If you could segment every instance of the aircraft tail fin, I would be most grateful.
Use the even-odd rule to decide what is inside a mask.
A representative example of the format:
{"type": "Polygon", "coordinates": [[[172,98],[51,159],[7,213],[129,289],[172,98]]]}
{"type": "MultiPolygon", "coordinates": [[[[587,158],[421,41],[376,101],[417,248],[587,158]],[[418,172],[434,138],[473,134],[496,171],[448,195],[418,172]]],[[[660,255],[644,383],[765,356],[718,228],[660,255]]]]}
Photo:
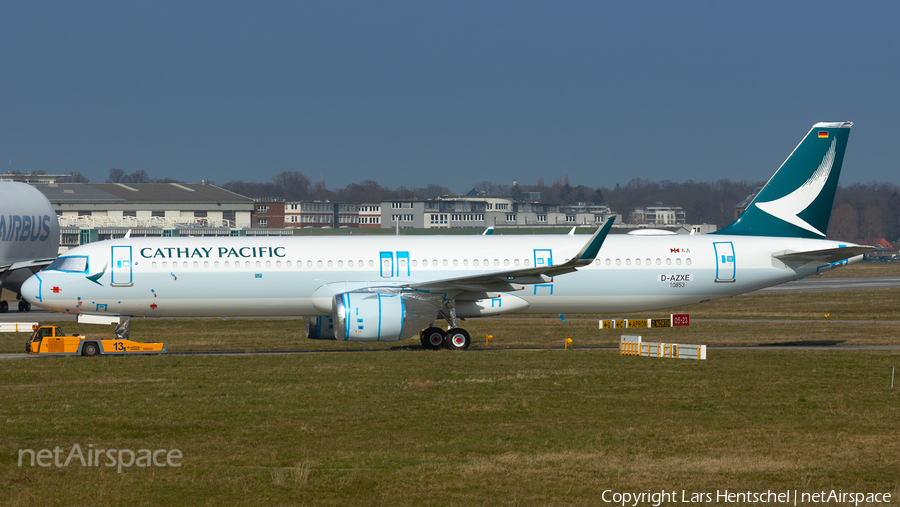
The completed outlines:
{"type": "Polygon", "coordinates": [[[756,236],[794,237],[822,239],[826,235],[844,155],[852,122],[816,123],[742,214],[734,222],[713,234],[756,236]]]}

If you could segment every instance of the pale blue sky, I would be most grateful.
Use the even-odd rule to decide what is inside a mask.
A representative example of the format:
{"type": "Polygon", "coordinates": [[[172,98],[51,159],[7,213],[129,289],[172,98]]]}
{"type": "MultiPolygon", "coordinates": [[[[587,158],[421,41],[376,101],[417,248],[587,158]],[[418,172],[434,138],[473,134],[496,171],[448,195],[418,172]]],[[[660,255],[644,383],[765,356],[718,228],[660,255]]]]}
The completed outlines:
{"type": "Polygon", "coordinates": [[[441,184],[461,193],[480,181],[532,183],[568,175],[573,185],[612,186],[636,177],[658,180],[768,179],[815,121],[855,121],[841,183],[875,180],[900,182],[895,160],[900,64],[900,4],[893,2],[461,2],[81,2],[3,2],[0,9],[0,159],[7,170],[81,171],[93,181],[104,181],[110,167],[196,182],[201,179],[267,181],[277,172],[299,169],[314,179],[323,173],[329,189],[368,178],[390,187],[441,184]]]}

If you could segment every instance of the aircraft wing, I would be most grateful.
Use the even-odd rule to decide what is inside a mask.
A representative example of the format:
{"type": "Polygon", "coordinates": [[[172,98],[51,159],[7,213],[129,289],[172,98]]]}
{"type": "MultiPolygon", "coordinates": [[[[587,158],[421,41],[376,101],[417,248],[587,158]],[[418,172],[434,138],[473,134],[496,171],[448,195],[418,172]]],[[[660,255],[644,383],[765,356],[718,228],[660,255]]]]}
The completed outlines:
{"type": "Polygon", "coordinates": [[[36,272],[53,262],[57,258],[36,259],[32,259],[14,262],[10,263],[8,262],[0,264],[0,273],[26,268],[30,269],[34,272],[36,272]]]}
{"type": "Polygon", "coordinates": [[[790,252],[786,251],[774,254],[772,256],[785,262],[822,262],[833,263],[842,261],[857,256],[873,252],[877,248],[870,246],[857,246],[852,246],[837,248],[817,250],[801,252],[790,252]]]}
{"type": "Polygon", "coordinates": [[[424,291],[442,291],[455,290],[480,292],[487,291],[500,291],[521,290],[523,285],[550,282],[552,277],[576,271],[578,267],[586,266],[594,261],[614,222],[614,218],[610,218],[605,225],[594,233],[589,240],[573,258],[562,264],[504,271],[424,282],[409,284],[408,289],[424,291]]]}

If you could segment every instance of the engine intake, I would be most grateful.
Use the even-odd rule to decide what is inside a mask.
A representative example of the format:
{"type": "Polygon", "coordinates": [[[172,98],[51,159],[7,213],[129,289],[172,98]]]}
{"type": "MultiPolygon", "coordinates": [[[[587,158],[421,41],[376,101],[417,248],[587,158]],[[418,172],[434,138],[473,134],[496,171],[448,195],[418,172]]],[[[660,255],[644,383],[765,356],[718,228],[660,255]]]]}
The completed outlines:
{"type": "Polygon", "coordinates": [[[404,339],[415,335],[433,322],[443,302],[430,294],[406,293],[382,289],[363,291],[347,292],[334,296],[332,308],[334,335],[338,340],[353,341],[390,341],[404,339]]]}

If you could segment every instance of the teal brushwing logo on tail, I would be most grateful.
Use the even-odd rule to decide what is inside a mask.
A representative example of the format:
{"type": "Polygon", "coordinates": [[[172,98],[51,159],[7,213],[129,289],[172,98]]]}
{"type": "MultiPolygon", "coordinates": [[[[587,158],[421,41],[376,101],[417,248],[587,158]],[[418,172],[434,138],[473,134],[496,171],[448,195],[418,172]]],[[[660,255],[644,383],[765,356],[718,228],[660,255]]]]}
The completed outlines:
{"type": "Polygon", "coordinates": [[[767,213],[782,220],[824,237],[825,233],[803,220],[799,215],[810,206],[821,193],[826,184],[832,169],[835,157],[835,150],[837,138],[835,137],[817,170],[802,186],[785,196],[768,202],[754,202],[755,206],[767,213]]]}
{"type": "Polygon", "coordinates": [[[834,123],[818,123],[813,127],[738,219],[716,233],[726,235],[771,236],[782,237],[823,238],[826,234],[845,150],[852,122],[838,122],[834,123]]]}

